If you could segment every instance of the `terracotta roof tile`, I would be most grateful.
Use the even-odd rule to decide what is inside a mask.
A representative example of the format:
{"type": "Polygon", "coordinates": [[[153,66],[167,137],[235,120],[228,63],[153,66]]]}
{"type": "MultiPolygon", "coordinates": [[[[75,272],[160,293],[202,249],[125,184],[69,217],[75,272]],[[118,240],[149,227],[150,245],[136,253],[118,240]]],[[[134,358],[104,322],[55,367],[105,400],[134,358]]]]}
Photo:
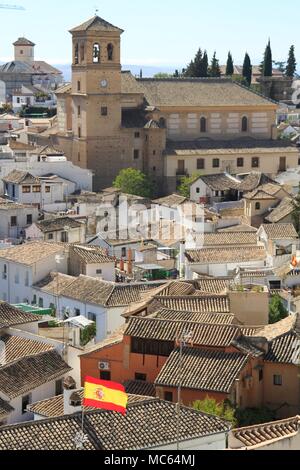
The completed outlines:
{"type": "Polygon", "coordinates": [[[202,313],[230,313],[230,307],[229,298],[223,295],[219,295],[204,296],[202,295],[198,297],[196,296],[187,296],[173,297],[169,296],[165,297],[161,296],[157,297],[158,302],[164,307],[168,309],[179,311],[188,311],[202,313]]]}
{"type": "Polygon", "coordinates": [[[0,250],[0,259],[5,260],[11,261],[23,264],[30,266],[34,264],[44,258],[58,254],[63,253],[67,247],[63,244],[56,243],[38,242],[29,242],[29,243],[18,245],[11,248],[7,248],[0,250]]]}
{"type": "Polygon", "coordinates": [[[11,327],[28,323],[37,322],[41,319],[39,316],[28,313],[23,312],[22,310],[16,308],[9,304],[5,302],[0,301],[0,329],[3,328],[11,327]]]}
{"type": "MultiPolygon", "coordinates": [[[[192,389],[211,392],[230,393],[233,386],[240,373],[246,365],[248,361],[248,356],[238,353],[230,353],[220,352],[191,348],[185,348],[183,352],[182,361],[182,387],[192,389]]],[[[179,365],[180,355],[179,349],[176,349],[168,359],[158,376],[155,382],[155,386],[177,387],[179,382],[179,373],[180,369],[179,365]]]]}
{"type": "Polygon", "coordinates": [[[293,224],[283,224],[277,223],[279,224],[268,224],[262,225],[262,227],[270,240],[283,239],[297,239],[298,235],[293,224]]]}
{"type": "Polygon", "coordinates": [[[294,210],[294,206],[292,200],[292,199],[287,197],[282,200],[277,207],[273,209],[271,213],[264,219],[271,224],[276,223],[277,223],[284,219],[286,217],[292,214],[294,210]]]}
{"type": "Polygon", "coordinates": [[[0,358],[0,365],[6,365],[19,360],[23,358],[31,356],[38,355],[43,352],[51,351],[55,348],[51,345],[43,342],[25,338],[18,336],[12,336],[7,334],[7,335],[0,336],[0,340],[5,344],[4,356],[0,358]]]}
{"type": "Polygon", "coordinates": [[[261,261],[266,259],[266,252],[263,246],[248,246],[246,247],[238,247],[216,248],[205,248],[197,250],[188,250],[184,253],[188,261],[188,262],[196,264],[221,264],[252,261],[261,261]]]}

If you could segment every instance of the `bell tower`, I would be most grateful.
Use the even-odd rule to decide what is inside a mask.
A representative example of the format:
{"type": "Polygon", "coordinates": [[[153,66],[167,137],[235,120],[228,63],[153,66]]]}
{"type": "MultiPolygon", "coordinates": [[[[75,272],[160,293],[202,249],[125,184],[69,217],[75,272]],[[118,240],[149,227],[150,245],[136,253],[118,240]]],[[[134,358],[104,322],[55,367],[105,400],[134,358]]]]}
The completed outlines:
{"type": "Polygon", "coordinates": [[[121,98],[121,75],[120,52],[122,30],[99,17],[95,16],[81,25],[71,30],[73,47],[72,72],[72,127],[74,143],[73,148],[73,160],[75,164],[94,170],[97,177],[103,176],[107,173],[106,178],[109,182],[107,164],[112,164],[113,152],[120,155],[121,98]]]}

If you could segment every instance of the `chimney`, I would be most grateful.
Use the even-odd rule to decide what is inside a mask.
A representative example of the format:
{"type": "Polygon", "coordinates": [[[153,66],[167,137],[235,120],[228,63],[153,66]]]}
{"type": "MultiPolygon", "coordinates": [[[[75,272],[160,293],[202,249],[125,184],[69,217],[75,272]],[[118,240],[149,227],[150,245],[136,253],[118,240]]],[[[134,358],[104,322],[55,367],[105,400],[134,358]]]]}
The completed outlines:
{"type": "Polygon", "coordinates": [[[76,383],[73,378],[69,376],[64,381],[64,391],[63,395],[64,407],[64,415],[70,415],[75,413],[79,411],[81,411],[81,394],[82,390],[80,389],[76,389],[76,383]]]}

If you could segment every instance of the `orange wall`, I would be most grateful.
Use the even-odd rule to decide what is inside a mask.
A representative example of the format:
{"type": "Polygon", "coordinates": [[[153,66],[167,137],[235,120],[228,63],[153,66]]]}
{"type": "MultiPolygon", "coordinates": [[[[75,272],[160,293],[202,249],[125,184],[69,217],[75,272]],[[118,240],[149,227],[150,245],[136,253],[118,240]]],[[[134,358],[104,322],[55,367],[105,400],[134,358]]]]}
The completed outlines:
{"type": "MultiPolygon", "coordinates": [[[[201,391],[188,389],[182,389],[181,396],[182,403],[186,406],[192,405],[195,401],[202,400],[206,399],[207,397],[215,399],[219,403],[220,403],[229,398],[229,395],[222,393],[217,393],[205,391],[201,391]]],[[[177,388],[173,387],[174,388],[166,387],[156,387],[156,395],[160,398],[164,400],[165,392],[173,392],[173,402],[177,404],[178,398],[178,393],[177,388]]]]}

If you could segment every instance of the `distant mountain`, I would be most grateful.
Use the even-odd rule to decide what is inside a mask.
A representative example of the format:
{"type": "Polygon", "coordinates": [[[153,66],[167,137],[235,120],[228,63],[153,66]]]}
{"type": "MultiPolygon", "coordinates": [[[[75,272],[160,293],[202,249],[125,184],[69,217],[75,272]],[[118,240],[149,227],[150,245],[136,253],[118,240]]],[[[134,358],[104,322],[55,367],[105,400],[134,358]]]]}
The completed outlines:
{"type": "MultiPolygon", "coordinates": [[[[133,75],[139,76],[141,69],[144,78],[152,77],[158,73],[166,73],[173,74],[176,68],[177,67],[160,66],[162,67],[155,66],[133,65],[123,65],[122,69],[131,71],[133,75]]],[[[55,67],[62,71],[63,74],[66,81],[71,81],[71,64],[51,64],[55,67]]],[[[182,66],[177,68],[182,69],[182,66]]]]}

